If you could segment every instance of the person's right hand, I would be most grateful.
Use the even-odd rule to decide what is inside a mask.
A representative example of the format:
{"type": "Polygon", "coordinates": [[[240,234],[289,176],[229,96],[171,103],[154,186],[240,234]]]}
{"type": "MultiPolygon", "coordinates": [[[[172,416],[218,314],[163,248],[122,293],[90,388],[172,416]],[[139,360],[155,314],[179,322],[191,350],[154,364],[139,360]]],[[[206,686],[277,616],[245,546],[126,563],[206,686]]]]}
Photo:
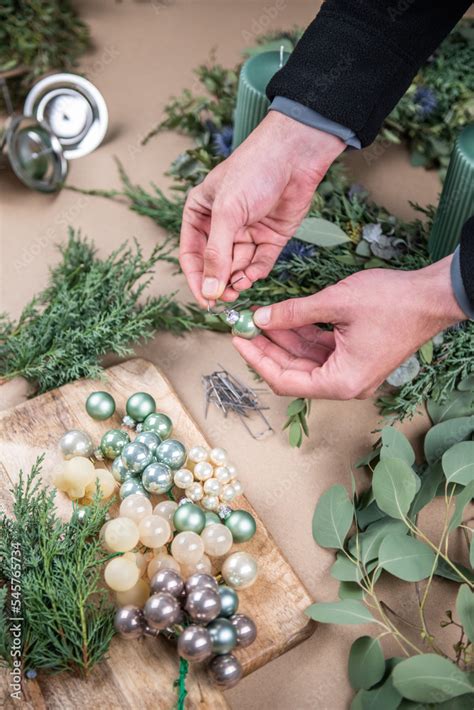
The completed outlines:
{"type": "Polygon", "coordinates": [[[314,191],[333,161],[345,149],[345,144],[338,138],[303,124],[276,111],[270,111],[268,115],[233,154],[210,172],[203,182],[190,191],[184,209],[180,241],[180,263],[195,298],[204,306],[218,298],[230,302],[256,281],[268,275],[284,246],[294,234],[309,208],[314,191]]]}

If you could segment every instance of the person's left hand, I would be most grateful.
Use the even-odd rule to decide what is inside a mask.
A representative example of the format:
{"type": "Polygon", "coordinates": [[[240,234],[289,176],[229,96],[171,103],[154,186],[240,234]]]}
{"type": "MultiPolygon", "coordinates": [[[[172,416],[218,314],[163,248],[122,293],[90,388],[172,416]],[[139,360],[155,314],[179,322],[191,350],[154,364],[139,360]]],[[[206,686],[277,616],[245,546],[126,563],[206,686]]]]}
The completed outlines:
{"type": "Polygon", "coordinates": [[[233,341],[235,347],[253,369],[264,378],[276,394],[310,398],[339,399],[365,398],[373,394],[391,372],[422,345],[439,332],[466,317],[458,305],[451,288],[450,273],[451,256],[418,271],[373,269],[355,274],[312,296],[289,300],[259,309],[254,314],[255,323],[266,333],[250,341],[235,337],[233,341]],[[324,331],[314,323],[333,324],[333,331],[324,331]]]}

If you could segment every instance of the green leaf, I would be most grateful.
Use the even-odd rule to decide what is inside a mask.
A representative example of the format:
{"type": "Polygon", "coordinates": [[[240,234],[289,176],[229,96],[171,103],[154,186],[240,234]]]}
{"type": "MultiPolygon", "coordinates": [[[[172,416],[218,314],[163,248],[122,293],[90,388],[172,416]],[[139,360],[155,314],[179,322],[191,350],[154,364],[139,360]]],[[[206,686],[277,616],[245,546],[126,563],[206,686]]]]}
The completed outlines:
{"type": "Polygon", "coordinates": [[[364,529],[374,522],[387,517],[385,512],[381,511],[374,500],[369,504],[365,507],[357,512],[357,516],[358,526],[362,529],[364,529]]]}
{"type": "Polygon", "coordinates": [[[317,603],[313,604],[304,611],[312,619],[323,623],[346,624],[353,625],[369,623],[381,623],[375,619],[372,614],[361,601],[350,599],[345,599],[334,602],[322,603],[317,603]]]}
{"type": "Polygon", "coordinates": [[[458,384],[457,389],[457,390],[462,391],[468,391],[472,393],[474,393],[474,374],[471,374],[466,377],[458,384]]]}
{"type": "Polygon", "coordinates": [[[357,693],[356,697],[350,707],[353,710],[396,710],[399,706],[402,698],[399,692],[395,688],[390,673],[381,684],[370,690],[361,690],[357,693]]]}
{"type": "Polygon", "coordinates": [[[433,425],[450,419],[468,416],[474,414],[474,393],[471,391],[464,391],[460,392],[454,389],[442,403],[430,399],[427,403],[427,409],[433,425]]]}
{"type": "Polygon", "coordinates": [[[430,429],[425,437],[424,446],[425,456],[428,463],[431,464],[441,459],[445,452],[456,443],[469,439],[474,431],[474,415],[467,417],[460,417],[441,422],[430,429]]]}
{"type": "Polygon", "coordinates": [[[379,555],[379,565],[385,570],[391,574],[403,580],[414,582],[427,578],[432,572],[435,561],[435,555],[431,548],[424,543],[410,536],[404,535],[394,535],[385,538],[380,546],[379,555]]]}
{"type": "Polygon", "coordinates": [[[417,492],[410,508],[409,514],[410,518],[414,516],[428,504],[436,495],[440,482],[444,480],[443,470],[440,462],[439,462],[427,468],[421,477],[421,484],[420,488],[417,492]]]}
{"type": "Polygon", "coordinates": [[[299,448],[301,446],[303,437],[302,434],[302,430],[299,421],[295,421],[293,420],[289,427],[289,440],[290,446],[299,448]]]}
{"type": "Polygon", "coordinates": [[[431,364],[433,357],[433,342],[434,341],[430,340],[420,347],[418,352],[419,352],[421,360],[426,364],[431,364]]]}
{"type": "Polygon", "coordinates": [[[474,441],[464,441],[456,444],[444,453],[442,459],[442,465],[445,476],[448,483],[458,483],[462,485],[467,485],[474,481],[474,441]]]}
{"type": "Polygon", "coordinates": [[[474,567],[474,533],[471,538],[470,548],[469,555],[469,560],[471,567],[474,567]]]}
{"type": "Polygon", "coordinates": [[[369,525],[365,532],[359,533],[357,541],[355,535],[350,538],[348,545],[348,549],[351,555],[359,559],[364,566],[370,562],[377,559],[380,546],[384,538],[389,535],[405,534],[409,531],[404,522],[390,518],[385,518],[369,525]],[[358,555],[357,552],[357,542],[358,544],[358,555]]]}
{"type": "Polygon", "coordinates": [[[339,599],[353,599],[362,600],[364,597],[364,591],[357,583],[353,582],[349,582],[341,581],[339,585],[338,594],[339,599]]]}
{"type": "Polygon", "coordinates": [[[349,679],[351,686],[355,689],[369,689],[381,680],[384,674],[385,668],[385,662],[382,648],[378,639],[367,636],[360,636],[352,645],[349,656],[348,667],[349,679]]]}
{"type": "Polygon", "coordinates": [[[358,460],[355,465],[355,468],[360,468],[368,465],[376,458],[380,455],[381,447],[377,446],[376,448],[372,450],[367,454],[363,457],[358,460]]]}
{"type": "Polygon", "coordinates": [[[455,502],[455,509],[448,526],[448,531],[450,532],[456,528],[461,524],[465,506],[474,498],[474,482],[470,482],[456,497],[455,502]]]}
{"type": "MultiPolygon", "coordinates": [[[[363,574],[357,562],[350,559],[344,554],[338,553],[335,561],[331,567],[330,572],[331,576],[340,581],[351,582],[358,582],[363,578],[363,574]]],[[[366,572],[369,573],[375,568],[377,562],[372,562],[366,566],[366,572]]]]}
{"type": "Polygon", "coordinates": [[[288,406],[287,411],[287,417],[292,417],[296,415],[300,412],[304,410],[306,405],[306,400],[302,398],[294,399],[288,406]]]}
{"type": "Polygon", "coordinates": [[[432,703],[439,703],[472,692],[474,688],[467,675],[447,659],[432,653],[416,655],[399,663],[393,671],[393,682],[395,687],[403,697],[419,702],[432,703]]]}
{"type": "Polygon", "coordinates": [[[407,514],[416,493],[417,487],[417,483],[415,475],[412,469],[404,460],[396,458],[385,458],[378,463],[374,470],[372,486],[376,502],[379,508],[393,518],[403,519],[407,514]]]}
{"type": "Polygon", "coordinates": [[[306,217],[303,221],[293,237],[321,247],[329,248],[333,248],[345,243],[350,242],[350,240],[346,233],[337,225],[325,219],[314,217],[306,217]]]}
{"type": "Polygon", "coordinates": [[[456,601],[456,611],[466,634],[470,642],[474,644],[474,592],[471,591],[467,584],[463,584],[459,589],[456,601]]]}
{"type": "Polygon", "coordinates": [[[335,485],[325,492],[318,501],[313,517],[312,526],[313,536],[316,542],[323,547],[343,549],[345,538],[352,524],[354,512],[354,507],[345,488],[341,485],[335,485]]]}
{"type": "MultiPolygon", "coordinates": [[[[460,583],[464,582],[463,578],[449,565],[441,557],[438,561],[435,573],[436,575],[455,582],[460,583]]],[[[463,576],[471,582],[474,583],[474,572],[458,562],[450,558],[455,566],[463,576]]]]}
{"type": "Polygon", "coordinates": [[[380,458],[395,458],[405,460],[410,467],[415,463],[415,453],[410,443],[404,434],[393,427],[386,427],[381,431],[382,444],[382,448],[380,452],[380,458]]]}

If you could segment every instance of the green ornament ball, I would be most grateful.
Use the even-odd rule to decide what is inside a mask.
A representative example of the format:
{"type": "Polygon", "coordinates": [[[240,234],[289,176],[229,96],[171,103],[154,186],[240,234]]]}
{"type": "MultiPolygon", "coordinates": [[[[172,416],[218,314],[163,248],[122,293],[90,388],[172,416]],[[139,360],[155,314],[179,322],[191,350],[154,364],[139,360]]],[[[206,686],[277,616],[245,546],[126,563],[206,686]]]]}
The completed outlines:
{"type": "Polygon", "coordinates": [[[159,436],[162,440],[168,438],[171,434],[173,426],[172,420],[165,414],[160,412],[155,412],[148,415],[143,424],[143,432],[149,431],[153,432],[159,436]]]}
{"type": "Polygon", "coordinates": [[[206,519],[204,511],[196,505],[192,503],[185,503],[177,508],[173,517],[173,523],[177,531],[181,532],[186,531],[191,531],[200,534],[205,527],[206,519]]]}
{"type": "Polygon", "coordinates": [[[150,394],[143,392],[138,392],[130,396],[126,404],[126,411],[128,416],[129,416],[137,422],[143,422],[151,413],[155,412],[156,406],[155,400],[150,394]]]}
{"type": "Polygon", "coordinates": [[[158,447],[161,442],[161,439],[159,435],[152,431],[142,431],[135,437],[134,442],[142,443],[148,448],[150,452],[154,455],[158,447]]]}
{"type": "Polygon", "coordinates": [[[152,463],[146,467],[142,475],[142,485],[149,493],[156,494],[163,494],[168,492],[173,486],[173,475],[171,469],[163,463],[152,463]]]}
{"type": "Polygon", "coordinates": [[[169,439],[162,442],[158,447],[156,451],[156,457],[158,461],[165,464],[171,468],[176,470],[182,467],[186,460],[186,450],[183,444],[177,440],[169,439]]]}
{"type": "Polygon", "coordinates": [[[247,339],[252,339],[259,335],[261,331],[255,324],[253,318],[253,312],[247,309],[246,309],[239,312],[239,318],[233,325],[231,331],[233,335],[247,339]]]}
{"type": "Polygon", "coordinates": [[[216,513],[211,511],[205,511],[205,516],[206,520],[205,524],[206,528],[208,525],[215,524],[221,524],[222,521],[216,513]]]}
{"type": "Polygon", "coordinates": [[[116,406],[114,399],[109,393],[102,391],[96,391],[89,395],[86,401],[86,411],[93,419],[102,421],[108,419],[114,414],[116,406]]]}
{"type": "Polygon", "coordinates": [[[234,510],[226,519],[224,523],[227,528],[231,531],[234,542],[239,543],[249,541],[255,535],[256,529],[256,523],[254,518],[251,514],[244,510],[234,510]]]}
{"type": "Polygon", "coordinates": [[[232,588],[228,586],[224,585],[219,585],[218,591],[221,601],[221,608],[220,617],[230,617],[236,613],[238,609],[239,603],[239,598],[237,592],[232,588]]]}
{"type": "Polygon", "coordinates": [[[140,481],[134,478],[130,478],[121,485],[119,493],[120,497],[122,500],[130,495],[134,495],[136,494],[145,496],[149,497],[148,493],[140,482],[140,481]]]}
{"type": "Polygon", "coordinates": [[[112,464],[111,471],[113,475],[117,482],[123,483],[127,480],[132,477],[132,473],[125,465],[122,460],[121,455],[118,455],[114,460],[112,464]]]}
{"type": "Polygon", "coordinates": [[[209,624],[206,627],[211,637],[212,647],[212,652],[215,654],[220,655],[228,653],[237,645],[237,633],[232,623],[226,618],[217,618],[209,624]]]}
{"type": "Polygon", "coordinates": [[[129,435],[125,431],[118,429],[111,429],[106,432],[101,439],[100,448],[102,453],[106,458],[113,459],[120,455],[124,446],[130,442],[129,435]]]}

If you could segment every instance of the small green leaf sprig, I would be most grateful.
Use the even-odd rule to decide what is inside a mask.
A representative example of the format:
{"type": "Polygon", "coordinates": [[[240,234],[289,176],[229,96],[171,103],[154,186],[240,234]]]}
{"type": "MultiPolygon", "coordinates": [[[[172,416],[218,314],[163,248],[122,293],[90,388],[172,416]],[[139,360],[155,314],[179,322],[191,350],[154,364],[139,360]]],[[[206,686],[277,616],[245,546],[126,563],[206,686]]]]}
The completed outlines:
{"type": "Polygon", "coordinates": [[[357,493],[353,477],[351,496],[342,485],[334,485],[320,497],[313,516],[313,537],[321,547],[338,550],[330,574],[339,581],[339,597],[338,601],[312,604],[307,610],[309,617],[323,623],[352,624],[373,623],[379,631],[376,637],[361,636],[352,645],[349,656],[349,680],[356,693],[351,705],[352,710],[405,706],[409,701],[431,707],[470,708],[474,703],[474,682],[472,673],[474,661],[474,530],[468,507],[474,496],[474,382],[472,377],[465,380],[457,394],[443,406],[431,401],[427,407],[434,421],[424,440],[425,463],[420,466],[415,464],[415,453],[404,435],[392,427],[382,428],[380,441],[356,466],[368,466],[372,474],[372,486],[362,494],[357,493]],[[428,626],[425,610],[433,580],[437,576],[458,584],[455,612],[448,610],[440,620],[440,628],[453,627],[460,632],[451,653],[445,651],[434,630],[428,626]],[[382,572],[414,585],[418,601],[418,621],[404,618],[400,612],[390,607],[381,596],[377,584],[382,572]],[[419,514],[437,496],[444,499],[446,512],[439,539],[435,544],[419,524],[419,514]],[[450,535],[459,530],[463,533],[466,547],[463,561],[454,559],[448,544],[450,535]],[[393,637],[402,655],[385,659],[380,640],[387,636],[393,637]],[[407,625],[413,630],[408,637],[405,632],[407,625]]]}
{"type": "Polygon", "coordinates": [[[13,516],[0,513],[0,660],[6,665],[12,662],[10,628],[14,619],[21,619],[21,659],[23,672],[43,670],[51,672],[70,671],[85,675],[105,656],[114,632],[114,607],[101,583],[101,566],[112,556],[104,554],[99,537],[99,532],[106,520],[110,505],[101,502],[99,493],[87,509],[85,518],[79,518],[77,509],[67,523],[58,518],[55,507],[55,491],[42,485],[41,474],[43,457],[39,457],[26,479],[22,472],[13,490],[13,516]],[[15,568],[19,565],[21,573],[15,568]],[[21,591],[16,588],[19,583],[21,591]]]}
{"type": "Polygon", "coordinates": [[[307,416],[309,416],[311,407],[311,399],[297,398],[288,405],[287,412],[287,420],[282,429],[288,429],[288,439],[291,447],[301,447],[304,437],[309,437],[309,430],[307,420],[307,416]]]}

